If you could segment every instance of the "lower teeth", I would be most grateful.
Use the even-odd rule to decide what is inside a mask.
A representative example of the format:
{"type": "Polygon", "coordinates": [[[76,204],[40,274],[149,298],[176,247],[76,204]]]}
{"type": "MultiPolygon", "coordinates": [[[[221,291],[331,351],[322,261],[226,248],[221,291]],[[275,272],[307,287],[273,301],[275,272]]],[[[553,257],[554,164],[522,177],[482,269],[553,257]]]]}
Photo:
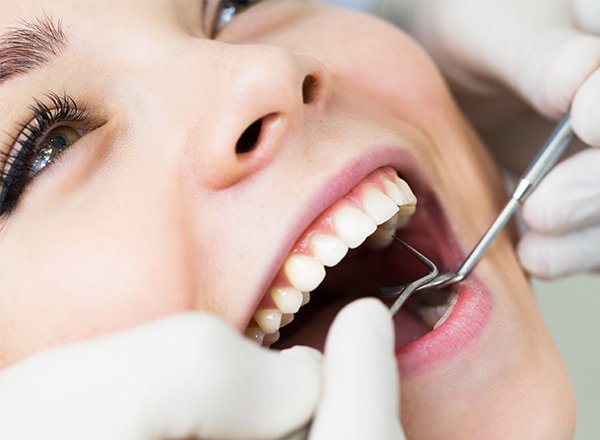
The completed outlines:
{"type": "Polygon", "coordinates": [[[444,304],[432,306],[421,306],[418,310],[418,314],[425,324],[427,324],[430,328],[435,329],[442,325],[450,315],[458,299],[458,293],[452,292],[444,304]]]}

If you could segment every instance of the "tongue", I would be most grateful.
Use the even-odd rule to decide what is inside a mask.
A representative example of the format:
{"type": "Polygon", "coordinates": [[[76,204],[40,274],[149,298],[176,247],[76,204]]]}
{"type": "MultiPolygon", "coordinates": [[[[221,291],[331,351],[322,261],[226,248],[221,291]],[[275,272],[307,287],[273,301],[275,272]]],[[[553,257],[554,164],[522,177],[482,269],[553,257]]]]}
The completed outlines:
{"type": "MultiPolygon", "coordinates": [[[[341,299],[324,306],[320,306],[311,310],[304,310],[311,306],[305,306],[295,319],[293,323],[281,330],[282,338],[272,347],[278,349],[288,348],[296,345],[304,345],[323,351],[328,330],[334,318],[341,308],[348,303],[349,299],[341,299]]],[[[421,337],[430,331],[430,328],[417,317],[401,309],[393,318],[395,330],[396,348],[403,346],[421,337]]]]}

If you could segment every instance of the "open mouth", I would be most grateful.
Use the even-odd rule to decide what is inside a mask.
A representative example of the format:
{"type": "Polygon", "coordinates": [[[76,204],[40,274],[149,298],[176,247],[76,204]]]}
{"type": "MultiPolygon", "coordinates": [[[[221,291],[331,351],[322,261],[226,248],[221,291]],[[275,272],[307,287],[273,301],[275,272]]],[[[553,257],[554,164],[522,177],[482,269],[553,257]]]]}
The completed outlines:
{"type": "MultiPolygon", "coordinates": [[[[398,285],[415,280],[428,273],[428,269],[402,247],[394,243],[393,235],[400,237],[432,259],[441,270],[453,266],[458,259],[458,247],[451,240],[443,213],[435,197],[427,191],[418,191],[419,205],[417,209],[417,199],[407,182],[400,178],[392,167],[384,167],[372,172],[343,197],[319,215],[297,240],[256,311],[246,331],[246,335],[263,346],[281,348],[297,345],[306,345],[322,350],[328,329],[337,312],[346,304],[361,297],[379,296],[381,287],[398,285]]],[[[397,350],[443,326],[459,301],[459,290],[452,287],[446,290],[417,293],[394,317],[397,350]]],[[[389,307],[395,298],[382,298],[389,307]]]]}

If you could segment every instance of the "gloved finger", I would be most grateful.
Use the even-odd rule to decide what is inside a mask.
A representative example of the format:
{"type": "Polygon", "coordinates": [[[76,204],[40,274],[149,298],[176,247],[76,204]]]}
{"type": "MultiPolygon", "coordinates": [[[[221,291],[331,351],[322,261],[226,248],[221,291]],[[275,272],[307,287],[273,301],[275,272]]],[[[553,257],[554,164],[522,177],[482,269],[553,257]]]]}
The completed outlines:
{"type": "Polygon", "coordinates": [[[389,311],[379,301],[372,299],[363,299],[354,302],[344,308],[337,316],[329,332],[325,351],[324,394],[312,427],[310,440],[326,440],[331,439],[360,440],[370,438],[382,440],[395,440],[404,438],[399,419],[399,388],[397,367],[393,352],[394,333],[389,311]]]}
{"type": "Polygon", "coordinates": [[[533,232],[525,234],[518,246],[518,254],[524,268],[533,275],[543,279],[551,279],[583,271],[596,270],[600,268],[600,254],[598,250],[600,246],[600,226],[572,232],[566,235],[554,236],[543,235],[533,232]]]}
{"type": "Polygon", "coordinates": [[[513,72],[506,72],[505,77],[509,83],[523,98],[529,102],[542,114],[556,120],[567,112],[577,92],[585,81],[592,75],[600,63],[600,38],[574,29],[555,29],[546,31],[544,38],[539,38],[534,35],[530,35],[531,41],[523,41],[525,47],[519,57],[515,57],[514,53],[507,56],[513,56],[517,60],[511,60],[515,69],[513,72]]]}
{"type": "Polygon", "coordinates": [[[574,15],[577,26],[584,31],[593,33],[600,34],[600,3],[596,0],[574,0],[574,15]]]}
{"type": "Polygon", "coordinates": [[[160,439],[188,437],[239,439],[265,439],[276,438],[305,424],[313,414],[320,394],[320,365],[315,360],[314,351],[298,349],[280,353],[263,349],[239,335],[235,330],[220,319],[207,315],[199,319],[197,315],[190,314],[186,323],[179,317],[179,323],[169,334],[157,331],[152,343],[156,355],[166,356],[170,365],[180,366],[175,371],[164,364],[156,376],[147,382],[148,387],[158,387],[147,395],[150,404],[144,406],[144,420],[154,420],[155,426],[151,432],[161,432],[160,439]],[[157,342],[160,348],[162,352],[155,351],[157,342]],[[177,349],[170,349],[176,340],[177,349]]]}
{"type": "Polygon", "coordinates": [[[470,90],[473,85],[481,83],[480,78],[492,79],[505,85],[520,95],[540,113],[550,118],[558,119],[568,110],[578,88],[596,69],[600,63],[600,38],[571,26],[569,19],[571,5],[559,0],[550,2],[547,8],[542,8],[534,2],[524,2],[517,0],[498,2],[483,2],[476,0],[455,0],[440,2],[427,2],[416,20],[423,24],[417,27],[418,34],[446,70],[446,74],[455,82],[470,90]]]}
{"type": "Polygon", "coordinates": [[[572,230],[594,225],[600,224],[600,171],[600,150],[590,149],[580,152],[557,165],[546,177],[525,203],[522,210],[523,218],[527,225],[537,232],[556,235],[572,230]]]}
{"type": "Polygon", "coordinates": [[[49,350],[33,357],[0,376],[0,388],[16,390],[11,401],[0,395],[0,419],[11,423],[0,423],[1,438],[91,439],[156,440],[179,438],[274,439],[305,424],[314,413],[320,393],[320,365],[315,359],[314,351],[295,350],[279,353],[260,348],[240,335],[224,321],[205,313],[188,313],[167,318],[134,329],[93,340],[49,350]],[[25,430],[26,435],[14,436],[15,430],[25,430]]]}
{"type": "Polygon", "coordinates": [[[589,146],[600,147],[600,67],[579,87],[574,97],[571,111],[573,128],[578,137],[589,146]]]}

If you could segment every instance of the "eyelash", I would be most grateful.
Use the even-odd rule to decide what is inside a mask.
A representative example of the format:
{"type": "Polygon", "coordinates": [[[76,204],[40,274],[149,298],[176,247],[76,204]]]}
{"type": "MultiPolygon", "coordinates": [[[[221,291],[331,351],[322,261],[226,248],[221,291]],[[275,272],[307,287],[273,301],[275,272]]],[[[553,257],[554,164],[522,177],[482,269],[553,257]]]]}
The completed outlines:
{"type": "Polygon", "coordinates": [[[31,181],[38,173],[34,174],[33,164],[36,157],[40,152],[42,143],[50,131],[66,123],[80,125],[91,125],[91,119],[86,110],[82,108],[70,97],[66,94],[60,95],[49,92],[46,96],[50,102],[49,106],[38,99],[34,99],[34,104],[29,107],[33,115],[31,121],[20,126],[19,135],[13,138],[9,146],[9,153],[0,155],[0,164],[1,168],[0,177],[0,216],[10,214],[16,207],[23,192],[31,181]]]}

